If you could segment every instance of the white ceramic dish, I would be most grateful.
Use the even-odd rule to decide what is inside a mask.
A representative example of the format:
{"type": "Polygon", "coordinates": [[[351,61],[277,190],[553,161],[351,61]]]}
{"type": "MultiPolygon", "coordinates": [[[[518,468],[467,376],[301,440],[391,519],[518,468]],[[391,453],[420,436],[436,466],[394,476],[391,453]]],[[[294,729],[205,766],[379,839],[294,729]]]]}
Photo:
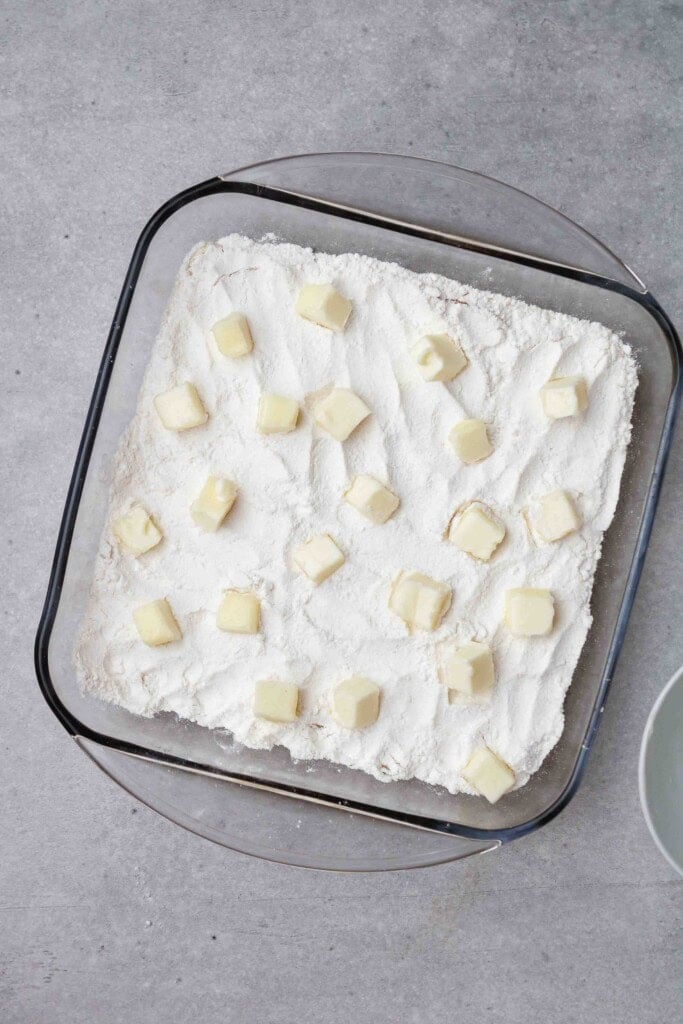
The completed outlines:
{"type": "Polygon", "coordinates": [[[639,766],[639,786],[641,802],[645,818],[656,845],[673,868],[683,875],[683,667],[682,665],[657,699],[649,715],[642,739],[639,766]]]}

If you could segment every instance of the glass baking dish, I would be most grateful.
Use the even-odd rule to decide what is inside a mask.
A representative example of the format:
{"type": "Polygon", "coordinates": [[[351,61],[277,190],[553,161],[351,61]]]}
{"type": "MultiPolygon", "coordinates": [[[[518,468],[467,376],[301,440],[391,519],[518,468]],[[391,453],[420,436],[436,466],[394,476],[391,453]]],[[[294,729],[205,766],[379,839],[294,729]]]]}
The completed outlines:
{"type": "Polygon", "coordinates": [[[483,176],[434,162],[374,154],[322,154],[288,158],[247,168],[199,184],[168,201],[145,226],[133,254],[100,367],[66,503],[48,592],[36,642],[37,674],[44,696],[61,722],[87,753],[121,784],[172,820],[231,848],[290,863],[351,870],[385,869],[442,862],[490,849],[542,826],[565,806],[579,784],[621,646],[646,549],[680,393],[680,343],[666,315],[639,279],[597,240],[557,212],[525,194],[483,176]],[[134,412],[139,385],[177,273],[187,251],[198,242],[235,232],[257,238],[267,234],[330,253],[360,252],[419,271],[434,271],[478,287],[522,298],[543,307],[599,321],[622,334],[635,351],[640,371],[633,430],[617,513],[606,536],[592,599],[594,621],[565,702],[566,727],[558,744],[530,782],[495,805],[417,782],[383,783],[356,771],[323,761],[295,762],[283,748],[255,751],[236,745],[227,732],[206,729],[166,714],[147,720],[79,693],[71,656],[91,581],[94,560],[107,513],[112,460],[120,437],[134,412]]]}

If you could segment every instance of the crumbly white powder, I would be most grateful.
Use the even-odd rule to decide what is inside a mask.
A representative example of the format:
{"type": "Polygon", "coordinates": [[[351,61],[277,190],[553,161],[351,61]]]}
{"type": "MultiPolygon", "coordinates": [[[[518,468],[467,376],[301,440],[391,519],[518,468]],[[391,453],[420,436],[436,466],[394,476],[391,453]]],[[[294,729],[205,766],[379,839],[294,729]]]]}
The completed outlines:
{"type": "Polygon", "coordinates": [[[357,254],[333,256],[290,245],[231,236],[193,249],[181,271],[140,392],[138,407],[115,460],[110,520],[140,502],[153,514],[165,534],[162,544],[138,560],[119,548],[107,527],[101,540],[89,605],[75,655],[83,690],[144,716],[168,711],[211,728],[224,728],[251,748],[284,744],[297,759],[327,758],[386,780],[412,778],[471,793],[459,774],[475,748],[486,743],[513,768],[522,786],[556,743],[563,729],[563,700],[591,622],[590,595],[603,535],[613,516],[630,430],[636,373],[630,349],[608,328],[357,254]],[[496,683],[490,703],[450,705],[435,668],[434,644],[450,636],[488,641],[494,649],[496,683]],[[421,571],[453,585],[453,604],[438,632],[410,634],[387,606],[391,580],[403,569],[421,571]],[[505,521],[508,537],[488,564],[476,562],[444,540],[444,531],[455,509],[470,499],[482,499],[505,521]],[[357,390],[374,413],[343,445],[315,429],[309,412],[313,393],[332,383],[357,390]],[[515,639],[501,626],[505,589],[523,585],[550,588],[556,599],[556,626],[548,637],[515,639]],[[559,487],[572,491],[585,523],[580,532],[556,544],[534,545],[521,512],[541,495],[559,487]],[[330,689],[349,674],[366,675],[382,685],[381,713],[375,725],[357,732],[340,729],[330,714],[330,689]],[[429,330],[449,332],[461,341],[471,365],[451,384],[424,383],[409,353],[410,343],[429,330]],[[331,333],[296,316],[293,301],[304,282],[329,282],[353,301],[353,314],[343,334],[331,333]],[[162,428],[152,397],[185,380],[195,383],[211,416],[206,426],[177,435],[162,428]],[[344,567],[318,588],[291,569],[292,546],[318,532],[331,532],[348,556],[344,567]],[[268,676],[294,681],[303,689],[303,713],[294,725],[269,724],[251,713],[254,682],[268,676]],[[355,473],[371,473],[401,496],[400,510],[385,526],[372,525],[341,499],[355,473]],[[225,525],[215,534],[204,533],[190,519],[189,508],[210,472],[238,482],[239,498],[225,525]],[[589,385],[590,407],[580,418],[550,422],[541,411],[537,391],[551,376],[582,373],[589,385]],[[262,599],[262,633],[256,637],[219,632],[214,619],[223,591],[230,587],[255,589],[262,599]],[[183,640],[158,649],[145,647],[131,620],[134,606],[167,595],[183,631],[183,640]],[[254,430],[258,397],[265,390],[295,397],[306,409],[294,433],[262,437],[254,430]],[[487,420],[495,450],[490,458],[474,466],[461,466],[446,442],[449,429],[464,416],[487,420]],[[235,361],[220,356],[209,333],[211,325],[234,310],[247,314],[256,343],[252,355],[235,361]]]}

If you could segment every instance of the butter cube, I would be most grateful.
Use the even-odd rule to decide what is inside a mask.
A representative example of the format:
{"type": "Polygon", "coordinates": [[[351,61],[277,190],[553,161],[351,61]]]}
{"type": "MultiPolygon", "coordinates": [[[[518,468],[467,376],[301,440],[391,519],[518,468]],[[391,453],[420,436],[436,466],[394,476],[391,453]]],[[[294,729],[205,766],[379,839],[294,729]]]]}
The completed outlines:
{"type": "Polygon", "coordinates": [[[313,412],[314,419],[319,426],[340,442],[345,441],[361,422],[369,416],[371,411],[358,395],[348,388],[335,388],[315,405],[313,412]]]}
{"type": "Polygon", "coordinates": [[[256,427],[260,433],[266,435],[293,431],[296,427],[299,415],[299,405],[295,400],[275,394],[265,393],[260,396],[256,427]]]}
{"type": "Polygon", "coordinates": [[[540,394],[545,414],[550,418],[557,419],[579,415],[587,406],[588,400],[586,382],[581,376],[568,376],[549,380],[541,389],[540,394]]]}
{"type": "Polygon", "coordinates": [[[180,639],[182,635],[169,603],[166,599],[158,599],[135,609],[133,613],[134,621],[140,636],[145,643],[150,646],[161,646],[180,639]]]}
{"type": "Polygon", "coordinates": [[[449,641],[441,646],[441,676],[448,689],[470,697],[480,695],[490,690],[494,683],[494,664],[490,647],[486,644],[473,641],[461,646],[449,641]]]}
{"type": "Polygon", "coordinates": [[[469,555],[482,561],[488,561],[491,557],[506,535],[506,529],[498,519],[484,506],[478,503],[471,503],[461,513],[457,514],[451,522],[448,535],[450,542],[469,555]]]}
{"type": "Polygon", "coordinates": [[[467,366],[468,360],[458,342],[446,334],[434,334],[422,337],[410,350],[424,379],[428,381],[451,381],[467,366]]]}
{"type": "Polygon", "coordinates": [[[354,676],[342,682],[335,688],[333,696],[333,706],[335,718],[342,727],[349,729],[362,729],[371,725],[378,719],[379,709],[380,687],[366,677],[354,676]]]}
{"type": "Polygon", "coordinates": [[[195,523],[207,532],[216,532],[233,505],[237,494],[237,488],[234,482],[228,479],[213,476],[209,476],[198,498],[192,503],[190,511],[195,523]]]}
{"type": "Polygon", "coordinates": [[[370,475],[356,475],[344,495],[345,500],[367,518],[378,524],[383,524],[393,515],[400,503],[399,498],[390,490],[370,475]]]}
{"type": "Polygon", "coordinates": [[[393,582],[388,605],[406,624],[410,630],[417,629],[432,631],[438,628],[443,617],[450,606],[452,597],[452,590],[447,584],[417,572],[407,572],[403,571],[393,582]]]}
{"type": "Polygon", "coordinates": [[[231,358],[238,358],[251,352],[253,348],[253,340],[247,319],[243,314],[236,312],[216,322],[211,329],[218,349],[225,356],[231,358]]]}
{"type": "Polygon", "coordinates": [[[533,524],[543,540],[550,542],[558,541],[581,528],[581,520],[570,495],[565,490],[557,490],[542,497],[540,503],[540,511],[533,524]]]}
{"type": "Polygon", "coordinates": [[[303,286],[299,294],[296,305],[296,311],[302,317],[332,331],[340,331],[344,329],[352,310],[352,303],[335,290],[331,284],[308,284],[303,286]]]}
{"type": "Polygon", "coordinates": [[[552,629],[554,618],[554,598],[549,590],[536,588],[517,588],[506,591],[505,601],[505,623],[512,634],[519,637],[547,635],[552,629]]]}
{"type": "Polygon", "coordinates": [[[455,453],[464,464],[474,464],[487,458],[494,450],[488,437],[486,423],[480,420],[472,419],[466,419],[455,425],[450,432],[449,439],[455,453]]]}
{"type": "Polygon", "coordinates": [[[328,534],[322,534],[313,537],[293,550],[293,560],[298,569],[317,585],[323,582],[343,565],[345,561],[345,556],[332,537],[328,534]]]}
{"type": "Polygon", "coordinates": [[[227,590],[217,612],[217,626],[223,631],[242,634],[257,634],[260,629],[260,600],[256,595],[247,591],[227,590]]]}
{"type": "Polygon", "coordinates": [[[194,385],[190,383],[183,383],[163,394],[157,396],[154,400],[156,410],[165,428],[174,431],[182,431],[196,427],[205,423],[208,418],[208,414],[194,385]]]}
{"type": "Polygon", "coordinates": [[[298,718],[299,689],[296,685],[282,682],[272,679],[256,682],[254,697],[253,710],[256,716],[275,723],[292,723],[298,718]]]}
{"type": "Polygon", "coordinates": [[[134,555],[139,556],[145,553],[157,545],[161,540],[163,535],[147,511],[141,505],[134,505],[127,514],[116,519],[112,525],[112,530],[118,541],[134,555]]]}
{"type": "Polygon", "coordinates": [[[462,777],[467,782],[480,794],[484,796],[490,803],[494,804],[515,785],[515,774],[511,768],[487,747],[482,747],[474,753],[462,771],[462,777]]]}

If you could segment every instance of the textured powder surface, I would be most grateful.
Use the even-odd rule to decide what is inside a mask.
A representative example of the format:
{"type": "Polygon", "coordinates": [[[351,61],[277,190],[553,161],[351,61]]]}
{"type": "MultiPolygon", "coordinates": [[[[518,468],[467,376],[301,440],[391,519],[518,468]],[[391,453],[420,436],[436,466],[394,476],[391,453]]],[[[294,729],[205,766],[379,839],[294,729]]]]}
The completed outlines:
{"type": "Polygon", "coordinates": [[[591,622],[590,595],[604,531],[613,517],[628,440],[637,373],[629,348],[605,327],[355,254],[331,256],[289,245],[234,236],[195,247],[182,268],[141,389],[138,407],[115,460],[109,521],[139,501],[153,514],[164,533],[162,544],[137,560],[120,549],[107,527],[97,557],[92,594],[75,655],[83,690],[145,716],[166,710],[210,728],[224,728],[251,748],[284,744],[296,758],[325,758],[363,770],[383,780],[412,778],[471,793],[459,774],[475,748],[487,744],[513,768],[522,786],[557,742],[563,727],[563,700],[591,622]],[[489,702],[451,704],[435,670],[435,644],[450,637],[487,641],[493,647],[497,681],[489,702]],[[422,571],[453,586],[453,604],[437,632],[411,635],[387,606],[391,581],[402,569],[422,571]],[[489,563],[477,563],[443,539],[453,511],[473,498],[490,505],[507,526],[507,538],[489,563]],[[374,413],[343,445],[316,429],[309,414],[314,394],[330,384],[353,387],[374,413]],[[505,589],[524,585],[550,588],[556,599],[556,624],[550,636],[517,640],[502,625],[505,589]],[[330,714],[330,689],[349,674],[367,675],[383,688],[377,724],[356,733],[339,728],[330,714]],[[571,491],[585,523],[579,532],[556,544],[536,545],[522,515],[541,495],[561,487],[571,491]],[[470,360],[468,368],[450,384],[423,382],[408,347],[428,331],[447,331],[459,339],[470,360]],[[353,313],[343,334],[332,333],[298,318],[293,305],[302,283],[329,281],[353,301],[353,313]],[[185,380],[195,383],[210,414],[208,424],[180,435],[164,430],[154,410],[154,396],[185,380]],[[332,533],[348,557],[343,568],[317,588],[291,568],[292,547],[319,531],[332,533]],[[275,725],[253,717],[253,682],[268,676],[294,681],[302,688],[302,715],[294,725],[275,725]],[[231,477],[240,486],[236,505],[220,531],[207,535],[194,524],[188,510],[210,473],[231,477]],[[386,525],[374,526],[341,499],[354,474],[370,472],[402,498],[398,513],[386,525]],[[551,422],[542,413],[537,391],[549,377],[581,373],[589,385],[589,409],[580,417],[551,422]],[[262,633],[254,637],[219,632],[214,619],[225,588],[253,588],[262,599],[262,633]],[[152,650],[141,643],[131,619],[134,606],[167,595],[183,631],[183,641],[152,650]],[[463,467],[446,442],[449,429],[465,416],[486,420],[495,451],[484,463],[463,467]],[[300,426],[291,434],[262,437],[254,429],[260,392],[282,393],[302,403],[300,426]],[[221,357],[210,334],[211,325],[234,310],[247,314],[255,341],[254,353],[237,361],[221,357]]]}

